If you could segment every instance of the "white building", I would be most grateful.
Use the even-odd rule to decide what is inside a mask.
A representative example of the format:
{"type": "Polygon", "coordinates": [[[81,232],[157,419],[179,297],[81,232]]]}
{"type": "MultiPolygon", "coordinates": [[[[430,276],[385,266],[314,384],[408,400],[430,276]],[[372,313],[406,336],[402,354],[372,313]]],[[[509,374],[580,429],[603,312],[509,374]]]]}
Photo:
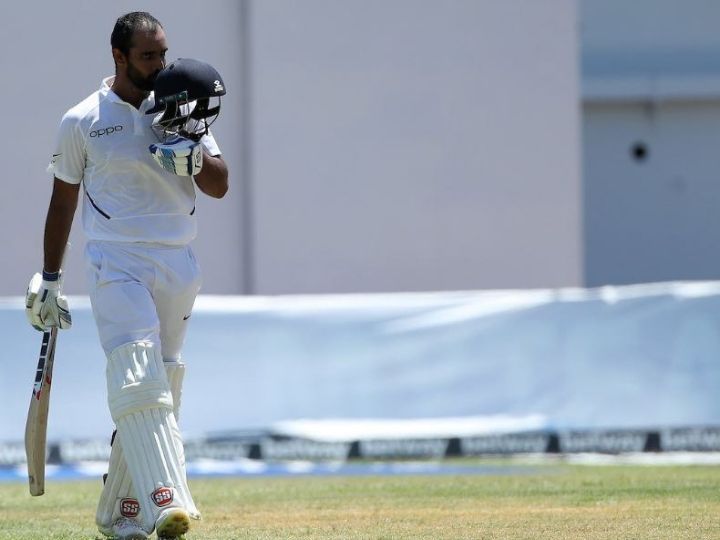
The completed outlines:
{"type": "MultiPolygon", "coordinates": [[[[720,240],[718,127],[720,123],[720,3],[708,0],[511,0],[427,0],[355,1],[214,0],[206,8],[214,14],[212,28],[198,30],[191,1],[184,0],[154,14],[166,25],[172,56],[192,56],[212,62],[221,71],[230,90],[216,132],[232,173],[230,195],[219,202],[199,196],[200,235],[195,244],[205,275],[204,293],[306,293],[554,287],[685,279],[715,279],[720,273],[720,240]]],[[[2,87],[6,119],[4,191],[0,206],[4,258],[0,295],[22,294],[30,275],[41,266],[42,229],[51,183],[45,170],[61,113],[95,89],[112,68],[108,39],[116,16],[139,7],[135,2],[93,3],[74,1],[43,6],[43,18],[15,2],[0,22],[0,66],[13,82],[2,87]]],[[[66,273],[68,293],[85,293],[81,233],[76,228],[66,273]]]]}

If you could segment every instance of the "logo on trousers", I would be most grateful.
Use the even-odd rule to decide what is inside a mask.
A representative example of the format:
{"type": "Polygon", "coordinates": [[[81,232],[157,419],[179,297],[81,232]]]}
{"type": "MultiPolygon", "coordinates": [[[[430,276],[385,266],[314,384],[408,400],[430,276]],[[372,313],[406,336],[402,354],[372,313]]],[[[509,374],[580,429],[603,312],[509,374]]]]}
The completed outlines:
{"type": "Polygon", "coordinates": [[[151,497],[156,506],[161,507],[167,506],[172,502],[174,497],[172,489],[165,487],[161,487],[152,492],[151,497]]]}
{"type": "Polygon", "coordinates": [[[132,498],[125,498],[120,501],[120,514],[125,517],[131,518],[139,516],[140,508],[139,502],[136,499],[132,498]]]}

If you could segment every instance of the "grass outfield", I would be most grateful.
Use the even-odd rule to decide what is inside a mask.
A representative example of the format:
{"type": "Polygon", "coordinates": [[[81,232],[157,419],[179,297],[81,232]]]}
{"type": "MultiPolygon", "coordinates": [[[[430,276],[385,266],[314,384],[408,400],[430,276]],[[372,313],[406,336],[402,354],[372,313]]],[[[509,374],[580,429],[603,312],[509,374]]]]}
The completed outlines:
{"type": "MultiPolygon", "coordinates": [[[[606,466],[532,465],[525,473],[508,476],[402,476],[191,479],[195,499],[205,518],[196,524],[188,540],[287,539],[434,539],[716,539],[720,538],[720,467],[704,466],[606,466]]],[[[98,537],[93,522],[96,499],[99,493],[99,482],[50,483],[43,497],[31,498],[24,483],[0,483],[0,540],[91,540],[98,537]]]]}

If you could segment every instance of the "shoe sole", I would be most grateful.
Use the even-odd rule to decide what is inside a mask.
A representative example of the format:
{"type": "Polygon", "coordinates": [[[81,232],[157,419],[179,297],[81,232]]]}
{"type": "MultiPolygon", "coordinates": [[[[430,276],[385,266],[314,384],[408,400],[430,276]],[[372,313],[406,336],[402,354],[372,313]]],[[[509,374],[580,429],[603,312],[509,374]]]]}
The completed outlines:
{"type": "Polygon", "coordinates": [[[181,508],[174,508],[164,514],[160,519],[156,525],[156,532],[159,539],[166,539],[168,540],[175,539],[186,533],[190,527],[190,517],[187,511],[181,508]]]}

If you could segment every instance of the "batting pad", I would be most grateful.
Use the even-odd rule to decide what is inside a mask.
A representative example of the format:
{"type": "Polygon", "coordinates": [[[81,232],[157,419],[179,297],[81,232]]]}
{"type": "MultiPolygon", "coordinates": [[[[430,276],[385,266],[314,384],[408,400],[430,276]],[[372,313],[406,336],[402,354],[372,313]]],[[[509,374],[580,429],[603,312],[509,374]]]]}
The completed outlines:
{"type": "MultiPolygon", "coordinates": [[[[171,360],[165,359],[164,363],[169,382],[174,405],[174,412],[176,423],[179,421],[179,412],[181,403],[182,389],[185,372],[185,364],[178,360],[171,360]]],[[[186,464],[185,459],[184,448],[182,442],[182,438],[178,427],[178,432],[175,440],[178,445],[177,449],[180,461],[179,461],[184,473],[186,464]]]]}
{"type": "MultiPolygon", "coordinates": [[[[140,505],[135,493],[125,460],[120,441],[116,439],[112,444],[107,479],[103,487],[96,513],[96,523],[100,531],[104,534],[112,534],[112,524],[120,518],[139,519],[140,511],[140,505]]],[[[178,360],[166,360],[164,362],[174,406],[174,413],[177,421],[180,406],[183,380],[186,366],[178,360]]],[[[180,437],[178,435],[179,447],[181,454],[180,464],[184,467],[184,451],[180,437]]]]}
{"type": "Polygon", "coordinates": [[[151,532],[161,511],[171,507],[184,507],[193,518],[200,518],[192,498],[187,485],[181,449],[182,443],[173,411],[173,402],[164,365],[158,349],[148,342],[135,342],[118,347],[110,354],[107,370],[108,400],[129,473],[141,508],[140,519],[143,528],[151,532]]]}
{"type": "Polygon", "coordinates": [[[182,389],[185,372],[185,364],[178,360],[171,360],[165,359],[164,364],[169,383],[174,406],[174,414],[177,422],[179,419],[179,411],[181,403],[182,389]]]}
{"type": "Polygon", "coordinates": [[[135,494],[130,476],[128,472],[120,441],[115,437],[112,445],[107,478],[103,488],[96,512],[96,524],[102,533],[108,535],[112,533],[112,526],[115,521],[122,517],[130,519],[139,519],[140,513],[140,505],[135,494]]]}

